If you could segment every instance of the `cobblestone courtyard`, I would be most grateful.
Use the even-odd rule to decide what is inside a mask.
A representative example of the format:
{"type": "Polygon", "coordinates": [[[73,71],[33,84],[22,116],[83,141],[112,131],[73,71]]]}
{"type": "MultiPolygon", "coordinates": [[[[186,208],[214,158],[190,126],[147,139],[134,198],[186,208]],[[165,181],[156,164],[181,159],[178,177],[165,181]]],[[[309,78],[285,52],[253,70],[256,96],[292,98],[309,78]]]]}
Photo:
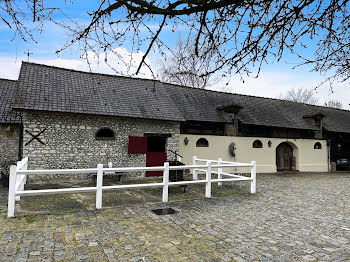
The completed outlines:
{"type": "Polygon", "coordinates": [[[104,208],[99,211],[93,210],[93,198],[88,196],[84,198],[84,194],[67,197],[60,195],[33,197],[23,197],[16,208],[17,219],[6,219],[6,189],[1,187],[0,248],[0,260],[5,261],[176,261],[350,261],[350,173],[338,173],[336,174],[282,174],[258,175],[257,186],[258,194],[250,195],[248,183],[240,185],[227,185],[219,189],[213,188],[213,199],[204,199],[204,189],[202,187],[203,196],[196,200],[191,200],[192,190],[190,185],[186,193],[180,195],[181,188],[170,190],[170,202],[166,204],[155,202],[161,200],[161,192],[158,188],[149,196],[143,191],[137,195],[125,190],[104,195],[104,208]],[[156,216],[151,210],[161,207],[170,207],[179,212],[172,215],[156,216]]]}

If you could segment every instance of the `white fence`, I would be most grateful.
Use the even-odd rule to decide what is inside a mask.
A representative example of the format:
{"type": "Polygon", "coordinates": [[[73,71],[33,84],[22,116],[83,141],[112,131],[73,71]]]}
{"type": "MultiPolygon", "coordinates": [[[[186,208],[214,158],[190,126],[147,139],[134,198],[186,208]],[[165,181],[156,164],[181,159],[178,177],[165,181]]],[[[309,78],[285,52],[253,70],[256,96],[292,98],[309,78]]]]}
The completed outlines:
{"type": "Polygon", "coordinates": [[[17,166],[13,165],[10,169],[10,176],[8,202],[8,217],[15,217],[15,200],[19,201],[21,196],[53,194],[67,193],[96,192],[96,209],[102,209],[102,193],[104,190],[125,189],[153,187],[163,187],[162,202],[168,202],[168,190],[169,186],[205,183],[205,198],[211,198],[211,183],[216,182],[221,186],[223,182],[246,181],[251,181],[251,193],[256,193],[256,162],[246,163],[228,162],[221,159],[215,160],[198,159],[197,157],[193,157],[193,165],[181,166],[169,166],[168,162],[164,162],[164,166],[150,167],[132,167],[104,168],[102,164],[98,164],[97,168],[81,169],[63,169],[41,170],[27,170],[28,164],[28,157],[17,163],[17,166]],[[28,190],[24,190],[27,175],[79,174],[93,174],[97,174],[97,182],[95,187],[66,188],[58,189],[28,190]],[[113,172],[136,172],[139,171],[163,171],[163,182],[159,183],[129,184],[123,185],[103,186],[103,177],[104,173],[113,172]],[[169,182],[169,170],[183,170],[186,169],[193,169],[193,181],[185,181],[169,182]],[[235,167],[250,167],[252,176],[248,177],[223,172],[223,168],[233,168],[235,167]],[[198,180],[198,173],[205,173],[205,180],[198,180]],[[212,174],[217,174],[217,179],[212,179],[212,174]],[[198,162],[205,162],[199,166],[198,162]],[[223,176],[229,177],[224,180],[223,176]],[[212,170],[217,168],[217,172],[212,170]]]}

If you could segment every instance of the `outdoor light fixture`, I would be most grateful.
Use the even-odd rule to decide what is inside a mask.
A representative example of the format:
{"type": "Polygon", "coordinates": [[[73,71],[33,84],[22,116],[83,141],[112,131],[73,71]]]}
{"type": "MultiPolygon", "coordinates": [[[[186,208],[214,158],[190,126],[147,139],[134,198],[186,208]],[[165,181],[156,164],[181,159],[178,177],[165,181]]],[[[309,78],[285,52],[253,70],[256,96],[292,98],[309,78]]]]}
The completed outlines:
{"type": "Polygon", "coordinates": [[[184,140],[185,145],[187,145],[189,141],[189,140],[186,136],[184,140]]]}
{"type": "Polygon", "coordinates": [[[268,147],[271,147],[272,143],[269,139],[268,143],[268,147]]]}

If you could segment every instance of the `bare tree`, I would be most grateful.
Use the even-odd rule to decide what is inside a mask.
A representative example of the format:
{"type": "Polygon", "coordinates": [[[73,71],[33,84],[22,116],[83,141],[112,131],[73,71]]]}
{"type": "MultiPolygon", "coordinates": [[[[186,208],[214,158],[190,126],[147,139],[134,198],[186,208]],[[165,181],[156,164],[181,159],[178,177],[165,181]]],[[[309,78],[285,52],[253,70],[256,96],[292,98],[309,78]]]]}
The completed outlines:
{"type": "Polygon", "coordinates": [[[213,74],[208,74],[209,71],[212,71],[216,63],[215,59],[214,52],[205,52],[205,55],[196,56],[195,51],[195,46],[193,40],[191,45],[188,45],[180,39],[177,43],[176,47],[171,53],[170,57],[164,57],[160,64],[159,75],[162,81],[181,85],[194,87],[201,88],[205,88],[215,83],[217,81],[214,78],[213,74]],[[201,59],[203,56],[205,59],[201,59]]]}
{"type": "Polygon", "coordinates": [[[324,103],[324,105],[328,107],[336,108],[341,109],[343,108],[342,102],[341,102],[338,100],[330,100],[324,103]]]}
{"type": "MultiPolygon", "coordinates": [[[[133,51],[144,50],[144,56],[138,67],[136,74],[140,71],[141,66],[146,65],[145,59],[152,50],[163,54],[167,48],[166,40],[170,36],[161,33],[165,30],[174,32],[181,26],[187,34],[187,39],[195,39],[194,47],[196,55],[204,58],[209,50],[214,50],[218,62],[213,69],[203,74],[211,74],[219,70],[223,75],[235,73],[243,75],[254,70],[260,71],[263,64],[272,60],[278,61],[286,54],[292,53],[301,59],[299,64],[309,64],[314,66],[313,70],[323,73],[331,72],[332,76],[325,80],[337,79],[344,81],[350,79],[350,68],[349,57],[350,51],[349,0],[307,0],[303,1],[277,0],[205,0],[201,1],[185,0],[121,0],[117,1],[105,0],[99,0],[96,10],[85,10],[90,16],[90,21],[86,24],[80,25],[74,22],[74,18],[70,17],[64,20],[59,20],[54,14],[65,11],[54,6],[57,2],[41,0],[23,0],[18,5],[19,0],[5,0],[0,2],[0,20],[7,26],[14,29],[17,35],[24,40],[34,40],[33,30],[38,30],[48,20],[61,25],[70,31],[71,35],[64,46],[57,53],[79,42],[83,55],[88,50],[100,54],[117,46],[126,45],[131,46],[133,51]],[[303,52],[306,48],[309,52],[303,52]]],[[[75,1],[64,1],[68,5],[75,1]]],[[[108,62],[107,56],[104,61],[108,62]]]]}
{"type": "Polygon", "coordinates": [[[317,99],[314,95],[314,91],[310,89],[302,88],[295,88],[288,90],[285,94],[281,94],[279,98],[284,100],[288,100],[290,101],[303,103],[308,104],[316,105],[318,102],[318,97],[317,99]]]}

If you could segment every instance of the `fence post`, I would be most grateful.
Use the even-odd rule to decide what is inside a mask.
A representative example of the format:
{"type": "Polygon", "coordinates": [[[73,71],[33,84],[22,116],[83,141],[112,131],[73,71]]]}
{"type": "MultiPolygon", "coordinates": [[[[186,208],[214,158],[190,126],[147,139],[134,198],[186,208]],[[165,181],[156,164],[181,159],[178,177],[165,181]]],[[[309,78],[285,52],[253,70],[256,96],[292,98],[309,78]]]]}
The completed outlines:
{"type": "MultiPolygon", "coordinates": [[[[193,168],[193,180],[198,180],[198,177],[196,168],[193,168]]],[[[197,157],[195,156],[193,156],[193,165],[196,166],[197,161],[197,157]]]]}
{"type": "Polygon", "coordinates": [[[98,164],[97,167],[97,175],[96,192],[96,209],[101,209],[102,207],[102,194],[103,176],[103,164],[98,164]]]}
{"type": "Polygon", "coordinates": [[[168,202],[168,191],[169,175],[169,163],[167,162],[164,163],[163,180],[163,194],[162,201],[164,202],[168,202]]]}
{"type": "MultiPolygon", "coordinates": [[[[23,169],[26,170],[28,169],[28,157],[25,157],[24,160],[25,160],[25,164],[23,169]]],[[[27,182],[27,174],[24,175],[23,185],[23,189],[24,191],[24,186],[27,182]]]]}
{"type": "MultiPolygon", "coordinates": [[[[219,167],[218,170],[218,179],[222,179],[222,167],[219,167]]],[[[218,165],[221,165],[222,159],[223,158],[218,158],[218,165]]],[[[218,186],[221,186],[222,184],[222,182],[218,182],[218,186]]]]}
{"type": "MultiPolygon", "coordinates": [[[[19,191],[24,191],[24,186],[26,183],[26,174],[20,174],[22,175],[17,175],[16,180],[16,190],[18,186],[19,191]]],[[[17,170],[27,170],[28,162],[27,163],[28,157],[24,158],[20,161],[17,162],[17,170]],[[20,169],[18,168],[21,167],[20,169]]],[[[15,199],[16,201],[20,201],[20,196],[16,196],[15,199]]]]}
{"type": "Polygon", "coordinates": [[[206,198],[210,198],[211,196],[211,166],[212,164],[210,160],[209,162],[208,160],[207,165],[206,180],[205,195],[206,198]]]}
{"type": "MultiPolygon", "coordinates": [[[[16,173],[16,177],[15,190],[17,190],[17,187],[20,191],[21,189],[21,183],[22,175],[18,175],[17,172],[16,173]]],[[[21,161],[17,161],[16,167],[16,171],[18,170],[19,170],[19,168],[22,164],[22,159],[21,161]]],[[[15,196],[15,201],[20,201],[20,196],[15,196]]]]}
{"type": "Polygon", "coordinates": [[[253,180],[251,182],[251,193],[256,193],[256,161],[252,161],[251,164],[252,164],[251,171],[251,177],[253,180]]]}
{"type": "Polygon", "coordinates": [[[15,207],[15,203],[16,177],[16,165],[12,165],[10,168],[9,186],[8,203],[8,218],[13,217],[14,217],[15,207]]]}

